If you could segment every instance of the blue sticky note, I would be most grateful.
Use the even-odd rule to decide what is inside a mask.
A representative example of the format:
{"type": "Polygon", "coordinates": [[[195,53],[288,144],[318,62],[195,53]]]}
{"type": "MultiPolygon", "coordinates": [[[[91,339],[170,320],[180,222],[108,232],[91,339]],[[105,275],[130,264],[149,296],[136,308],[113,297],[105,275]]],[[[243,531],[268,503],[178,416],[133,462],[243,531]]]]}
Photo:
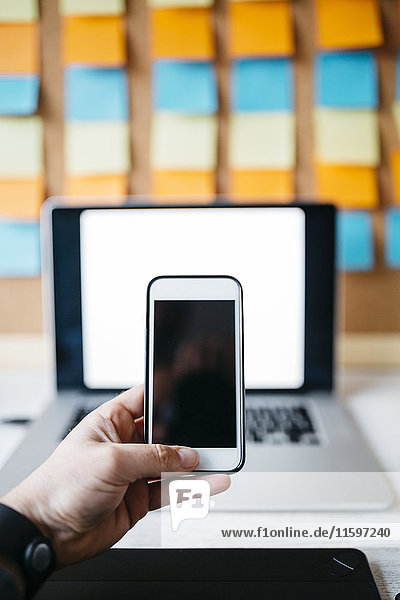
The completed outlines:
{"type": "Polygon", "coordinates": [[[391,209],[387,211],[385,218],[385,255],[387,264],[393,268],[400,268],[400,209],[391,209]]]}
{"type": "Polygon", "coordinates": [[[120,68],[95,68],[79,66],[70,66],[65,71],[65,108],[66,118],[70,120],[125,120],[129,118],[129,106],[127,76],[126,71],[120,68]]]}
{"type": "Polygon", "coordinates": [[[339,269],[346,271],[367,271],[372,269],[374,265],[374,243],[372,217],[370,213],[363,211],[340,211],[337,216],[337,264],[339,269]]]}
{"type": "Polygon", "coordinates": [[[293,65],[291,60],[286,58],[275,58],[273,59],[248,59],[238,60],[233,63],[232,74],[232,106],[235,111],[257,111],[280,110],[292,110],[294,103],[293,78],[293,65]]]}
{"type": "Polygon", "coordinates": [[[39,87],[39,77],[36,75],[14,75],[12,76],[0,76],[0,115],[29,115],[35,113],[38,105],[39,87]]]}
{"type": "Polygon", "coordinates": [[[210,62],[196,61],[197,62],[187,61],[158,60],[153,63],[153,105],[155,110],[161,110],[177,112],[188,114],[214,114],[218,108],[217,85],[214,65],[210,62]]]}
{"type": "Polygon", "coordinates": [[[12,222],[4,221],[0,223],[0,277],[28,277],[40,275],[40,269],[39,223],[12,222]]]}
{"type": "Polygon", "coordinates": [[[376,60],[372,52],[334,52],[330,53],[320,53],[315,58],[315,102],[319,105],[332,107],[363,108],[375,108],[378,104],[378,81],[376,60]]]}

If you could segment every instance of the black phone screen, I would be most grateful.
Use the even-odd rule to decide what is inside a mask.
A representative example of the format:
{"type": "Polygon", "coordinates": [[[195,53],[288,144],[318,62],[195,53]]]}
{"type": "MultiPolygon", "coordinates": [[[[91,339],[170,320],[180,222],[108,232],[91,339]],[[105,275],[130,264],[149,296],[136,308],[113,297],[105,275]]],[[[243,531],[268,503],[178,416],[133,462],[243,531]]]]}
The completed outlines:
{"type": "Polygon", "coordinates": [[[153,376],[153,442],[174,445],[185,445],[201,448],[236,448],[236,379],[235,356],[235,306],[233,300],[156,300],[154,307],[154,353],[153,376]]]}

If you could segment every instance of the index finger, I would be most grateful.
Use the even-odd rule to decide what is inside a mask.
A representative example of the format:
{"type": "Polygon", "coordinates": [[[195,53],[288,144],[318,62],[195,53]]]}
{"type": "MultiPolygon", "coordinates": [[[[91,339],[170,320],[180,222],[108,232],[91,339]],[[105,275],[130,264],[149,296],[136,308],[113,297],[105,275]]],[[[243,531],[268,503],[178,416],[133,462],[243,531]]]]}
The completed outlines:
{"type": "Polygon", "coordinates": [[[97,408],[93,413],[99,413],[113,420],[118,417],[122,417],[124,420],[128,420],[132,424],[138,419],[143,418],[144,408],[144,384],[140,384],[122,393],[116,397],[104,403],[97,408]]]}
{"type": "Polygon", "coordinates": [[[116,397],[102,404],[85,417],[74,429],[77,432],[82,432],[101,441],[126,442],[137,442],[142,440],[143,436],[143,417],[144,395],[144,386],[141,384],[130,389],[116,397]]]}
{"type": "Polygon", "coordinates": [[[131,414],[134,419],[139,419],[137,418],[143,417],[144,411],[144,384],[140,384],[124,392],[109,402],[110,403],[116,403],[122,406],[128,410],[131,414]]]}

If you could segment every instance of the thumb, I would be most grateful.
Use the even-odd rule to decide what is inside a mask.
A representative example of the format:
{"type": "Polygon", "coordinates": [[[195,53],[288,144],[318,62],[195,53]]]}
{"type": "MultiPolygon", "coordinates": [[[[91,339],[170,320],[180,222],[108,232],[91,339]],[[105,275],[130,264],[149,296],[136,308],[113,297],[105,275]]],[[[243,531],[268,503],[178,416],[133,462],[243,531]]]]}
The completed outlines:
{"type": "Polygon", "coordinates": [[[115,460],[113,467],[119,475],[130,482],[144,478],[159,477],[162,472],[168,472],[193,471],[197,466],[199,462],[199,457],[197,451],[191,448],[183,446],[169,446],[161,444],[144,444],[114,443],[109,445],[112,447],[115,460]]]}

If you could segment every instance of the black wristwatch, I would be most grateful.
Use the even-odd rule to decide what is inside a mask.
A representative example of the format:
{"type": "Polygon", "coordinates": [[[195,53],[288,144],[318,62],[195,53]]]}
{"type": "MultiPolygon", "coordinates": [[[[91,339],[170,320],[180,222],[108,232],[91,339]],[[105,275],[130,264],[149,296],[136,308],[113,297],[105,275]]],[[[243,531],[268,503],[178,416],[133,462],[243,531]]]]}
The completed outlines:
{"type": "Polygon", "coordinates": [[[3,504],[0,504],[0,552],[13,561],[20,569],[26,584],[26,596],[29,598],[37,591],[40,586],[54,570],[56,559],[55,551],[50,540],[43,536],[40,530],[27,518],[13,509],[3,504]]]}

